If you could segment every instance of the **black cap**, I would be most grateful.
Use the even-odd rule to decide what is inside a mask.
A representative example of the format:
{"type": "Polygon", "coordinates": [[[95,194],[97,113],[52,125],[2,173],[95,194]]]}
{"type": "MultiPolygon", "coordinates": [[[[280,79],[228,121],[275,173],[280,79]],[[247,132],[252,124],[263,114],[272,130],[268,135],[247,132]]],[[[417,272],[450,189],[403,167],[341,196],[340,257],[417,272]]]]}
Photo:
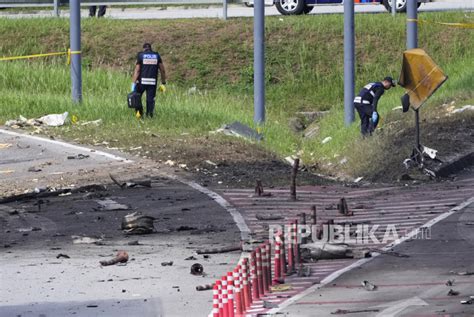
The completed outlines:
{"type": "Polygon", "coordinates": [[[143,49],[147,50],[151,50],[152,48],[150,43],[144,43],[143,45],[143,49]]]}
{"type": "Polygon", "coordinates": [[[396,82],[394,81],[392,77],[388,76],[384,78],[384,81],[386,81],[390,82],[392,87],[395,87],[396,86],[396,82]]]}

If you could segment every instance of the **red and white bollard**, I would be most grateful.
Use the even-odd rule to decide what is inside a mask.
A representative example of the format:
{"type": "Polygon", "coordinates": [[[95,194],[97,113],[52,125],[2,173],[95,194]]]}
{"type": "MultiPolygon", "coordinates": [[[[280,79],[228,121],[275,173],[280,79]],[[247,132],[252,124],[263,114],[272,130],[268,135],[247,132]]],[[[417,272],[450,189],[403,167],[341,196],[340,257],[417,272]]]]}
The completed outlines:
{"type": "Polygon", "coordinates": [[[222,291],[222,297],[223,309],[223,313],[222,317],[229,317],[228,314],[228,295],[227,280],[227,276],[223,276],[221,279],[222,291]]]}
{"type": "Polygon", "coordinates": [[[268,278],[268,266],[267,268],[268,263],[267,258],[267,254],[266,243],[265,243],[260,246],[262,262],[262,274],[263,288],[263,292],[266,293],[269,291],[268,278]]]}
{"type": "Polygon", "coordinates": [[[286,271],[287,273],[286,258],[286,248],[285,237],[283,233],[280,233],[279,238],[280,236],[281,243],[280,250],[281,254],[280,259],[280,267],[281,265],[280,274],[281,278],[284,279],[285,275],[286,271]]]}
{"type": "Polygon", "coordinates": [[[234,317],[234,289],[233,274],[232,272],[228,272],[227,275],[227,284],[228,304],[228,317],[234,317]]]}
{"type": "Polygon", "coordinates": [[[219,292],[217,283],[216,283],[213,288],[213,302],[212,317],[220,317],[219,310],[219,292]]]}
{"type": "Polygon", "coordinates": [[[250,308],[250,307],[252,303],[251,287],[249,271],[249,263],[248,258],[244,258],[242,262],[242,278],[244,305],[244,311],[250,308]]]}
{"type": "Polygon", "coordinates": [[[271,271],[272,266],[271,249],[271,245],[269,241],[267,241],[266,244],[267,263],[267,282],[268,292],[270,289],[270,287],[272,279],[272,269],[271,271]]]}
{"type": "Polygon", "coordinates": [[[294,225],[292,221],[287,226],[288,230],[289,229],[287,232],[287,251],[287,261],[288,265],[287,272],[292,272],[294,268],[294,253],[293,246],[294,246],[293,242],[293,238],[294,232],[293,233],[294,225]]]}
{"type": "Polygon", "coordinates": [[[252,301],[255,301],[260,299],[260,297],[258,285],[257,268],[256,257],[256,253],[257,252],[253,251],[250,256],[250,261],[251,279],[252,297],[252,301]]]}
{"type": "Polygon", "coordinates": [[[224,309],[223,300],[222,289],[221,280],[217,280],[215,284],[217,286],[218,290],[218,301],[219,301],[218,305],[219,317],[223,317],[224,315],[224,309]]]}
{"type": "Polygon", "coordinates": [[[257,247],[255,251],[256,257],[257,278],[258,289],[259,295],[260,297],[264,295],[263,276],[262,258],[261,249],[260,247],[257,247]]]}
{"type": "Polygon", "coordinates": [[[234,269],[233,273],[234,285],[234,295],[235,311],[235,315],[238,316],[242,316],[245,309],[243,299],[243,290],[241,282],[241,278],[240,273],[241,269],[241,265],[239,265],[234,269]]]}
{"type": "Polygon", "coordinates": [[[273,284],[278,284],[281,278],[281,243],[278,237],[277,238],[276,242],[275,240],[275,245],[274,264],[274,269],[273,284]]]}
{"type": "Polygon", "coordinates": [[[298,238],[298,233],[299,235],[298,228],[298,221],[297,218],[294,222],[293,226],[294,226],[293,232],[294,234],[293,238],[293,242],[294,262],[294,268],[296,269],[297,267],[300,263],[300,256],[298,238]]]}

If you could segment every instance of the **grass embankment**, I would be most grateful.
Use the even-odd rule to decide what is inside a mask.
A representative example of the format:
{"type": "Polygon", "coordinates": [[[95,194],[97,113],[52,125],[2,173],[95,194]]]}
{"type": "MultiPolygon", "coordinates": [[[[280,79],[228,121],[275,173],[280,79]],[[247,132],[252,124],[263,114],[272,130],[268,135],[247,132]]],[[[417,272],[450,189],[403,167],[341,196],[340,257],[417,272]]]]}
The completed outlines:
{"type": "MultiPolygon", "coordinates": [[[[236,120],[252,125],[253,109],[252,83],[253,69],[252,20],[243,18],[225,22],[217,20],[129,21],[86,19],[82,23],[84,99],[82,106],[71,105],[68,68],[62,59],[54,58],[28,62],[0,62],[0,120],[4,121],[21,115],[32,117],[69,110],[83,121],[101,118],[105,121],[100,127],[69,126],[57,129],[55,133],[83,142],[96,143],[106,141],[119,147],[143,146],[141,154],[164,159],[168,157],[193,163],[197,160],[231,157],[237,152],[249,151],[250,160],[261,155],[257,146],[246,147],[242,142],[217,136],[207,137],[209,131],[236,120]],[[158,96],[156,118],[139,124],[125,107],[125,96],[128,90],[136,52],[144,41],[150,41],[163,56],[169,75],[169,88],[167,94],[158,96]],[[197,86],[197,93],[189,96],[187,89],[197,86]],[[146,137],[152,135],[162,136],[158,138],[146,137]]],[[[379,104],[384,126],[371,140],[361,140],[358,131],[358,122],[347,129],[343,125],[343,17],[337,16],[271,17],[266,19],[266,41],[267,117],[263,147],[282,156],[302,150],[305,163],[318,166],[326,172],[335,173],[334,167],[345,156],[348,162],[337,167],[353,175],[380,175],[385,168],[408,154],[412,140],[400,143],[392,141],[412,126],[412,117],[391,111],[403,93],[401,89],[389,91],[379,104]],[[288,121],[298,111],[313,111],[330,109],[330,114],[320,122],[320,133],[314,139],[303,139],[288,128],[288,121]],[[329,135],[334,139],[323,146],[321,140],[329,135]],[[395,143],[399,153],[392,154],[395,143]]],[[[419,45],[426,50],[451,78],[423,109],[423,115],[436,112],[437,105],[454,100],[462,101],[473,99],[474,39],[472,30],[448,28],[436,25],[421,25],[419,32],[419,45]]],[[[357,89],[369,82],[391,74],[397,78],[401,65],[401,55],[405,46],[405,15],[356,15],[357,57],[357,89]]],[[[0,55],[6,56],[66,50],[68,46],[68,20],[48,19],[14,20],[0,19],[1,38],[0,55]]],[[[434,21],[472,22],[472,13],[451,13],[422,13],[421,18],[434,21]]],[[[241,160],[245,155],[241,153],[236,155],[241,160]]]]}

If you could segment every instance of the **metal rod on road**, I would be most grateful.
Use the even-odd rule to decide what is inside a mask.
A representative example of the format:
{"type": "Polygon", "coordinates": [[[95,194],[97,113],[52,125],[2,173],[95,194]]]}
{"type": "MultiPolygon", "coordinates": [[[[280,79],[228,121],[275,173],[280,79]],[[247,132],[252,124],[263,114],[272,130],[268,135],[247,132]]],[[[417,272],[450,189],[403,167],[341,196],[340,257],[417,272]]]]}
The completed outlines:
{"type": "Polygon", "coordinates": [[[355,46],[354,23],[354,0],[344,1],[344,98],[345,120],[345,125],[348,126],[354,121],[354,111],[353,102],[355,95],[354,91],[355,81],[355,46]]]}
{"type": "Polygon", "coordinates": [[[265,67],[264,52],[265,45],[264,40],[264,16],[265,12],[264,1],[254,1],[254,122],[258,125],[263,124],[265,120],[265,92],[264,71],[265,67]]]}
{"type": "Polygon", "coordinates": [[[223,0],[223,20],[227,20],[227,15],[228,11],[227,4],[227,0],[223,0]]]}
{"type": "Polygon", "coordinates": [[[396,12],[397,2],[399,0],[392,0],[392,7],[391,5],[392,16],[396,16],[396,12]]]}
{"type": "Polygon", "coordinates": [[[80,0],[71,0],[70,3],[70,54],[71,54],[70,59],[71,63],[70,67],[72,88],[71,87],[72,94],[72,98],[73,102],[78,103],[82,102],[82,90],[81,57],[81,46],[80,5],[80,0]]]}
{"type": "Polygon", "coordinates": [[[61,0],[54,0],[54,4],[53,13],[56,17],[59,17],[59,1],[61,0]]]}

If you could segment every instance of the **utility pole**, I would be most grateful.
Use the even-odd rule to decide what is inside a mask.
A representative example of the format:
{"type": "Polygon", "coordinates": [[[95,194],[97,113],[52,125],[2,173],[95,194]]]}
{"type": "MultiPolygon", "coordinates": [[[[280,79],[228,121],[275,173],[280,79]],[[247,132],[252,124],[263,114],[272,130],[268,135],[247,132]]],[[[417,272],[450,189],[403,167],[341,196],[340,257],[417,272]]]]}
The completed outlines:
{"type": "Polygon", "coordinates": [[[56,17],[59,17],[59,1],[61,0],[54,0],[54,4],[53,13],[56,17]]]}
{"type": "Polygon", "coordinates": [[[264,54],[265,39],[264,38],[264,28],[265,8],[263,0],[254,1],[254,122],[258,125],[264,124],[265,118],[265,92],[264,71],[265,67],[264,54]]]}
{"type": "Polygon", "coordinates": [[[347,126],[351,124],[354,120],[354,111],[353,102],[355,95],[354,89],[355,83],[355,46],[354,23],[354,0],[345,0],[344,3],[344,102],[345,124],[347,126]]]}
{"type": "MultiPolygon", "coordinates": [[[[417,0],[408,0],[407,3],[407,50],[418,48],[418,32],[417,9],[417,0]]],[[[420,127],[419,108],[415,110],[415,117],[416,139],[416,149],[421,152],[420,135],[420,127]]]]}
{"type": "Polygon", "coordinates": [[[73,102],[78,103],[82,102],[82,90],[81,57],[81,46],[80,5],[80,0],[70,0],[70,62],[70,66],[72,89],[72,98],[73,102]]]}
{"type": "Polygon", "coordinates": [[[227,6],[227,0],[223,0],[223,20],[227,20],[228,7],[227,6]]]}
{"type": "Polygon", "coordinates": [[[417,41],[418,33],[417,10],[417,0],[407,0],[407,49],[413,49],[418,47],[418,39],[417,41]]]}

